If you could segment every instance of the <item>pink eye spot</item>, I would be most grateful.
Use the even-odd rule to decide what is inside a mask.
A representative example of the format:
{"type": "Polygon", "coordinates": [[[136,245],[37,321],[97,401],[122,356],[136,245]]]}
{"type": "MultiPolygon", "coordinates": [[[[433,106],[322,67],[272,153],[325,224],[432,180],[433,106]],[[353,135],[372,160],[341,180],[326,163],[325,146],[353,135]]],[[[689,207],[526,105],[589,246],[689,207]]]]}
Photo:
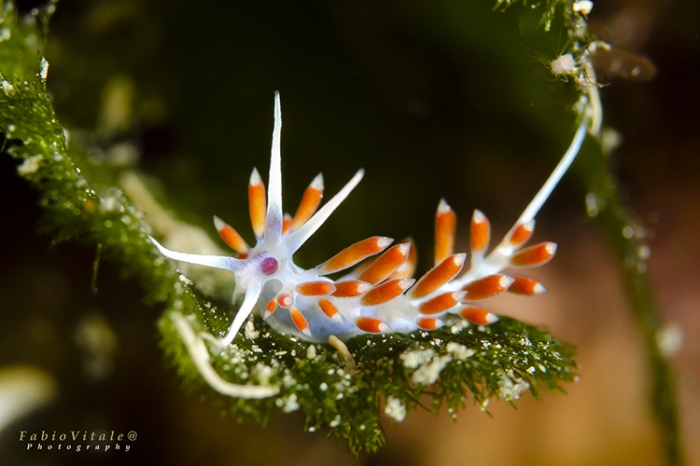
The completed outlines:
{"type": "Polygon", "coordinates": [[[278,264],[277,260],[273,257],[266,257],[260,264],[261,271],[266,275],[270,275],[274,273],[278,268],[278,264]]]}

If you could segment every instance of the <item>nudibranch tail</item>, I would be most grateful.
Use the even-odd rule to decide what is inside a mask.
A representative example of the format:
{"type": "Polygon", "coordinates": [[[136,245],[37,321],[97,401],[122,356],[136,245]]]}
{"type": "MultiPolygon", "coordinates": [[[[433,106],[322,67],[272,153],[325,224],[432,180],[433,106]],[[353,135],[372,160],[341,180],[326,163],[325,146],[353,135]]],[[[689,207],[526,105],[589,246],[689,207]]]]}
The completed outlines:
{"type": "Polygon", "coordinates": [[[336,195],[322,205],[323,177],[317,175],[306,190],[294,217],[283,215],[281,192],[281,109],[279,95],[276,92],[272,152],[267,194],[258,171],[253,169],[249,185],[249,211],[257,242],[250,247],[234,229],[215,216],[214,223],[222,239],[239,254],[238,258],[177,253],[154,242],[163,255],[174,260],[227,270],[234,274],[235,285],[233,300],[243,293],[244,299],[225,336],[217,340],[223,346],[231,344],[249,315],[256,310],[273,329],[312,342],[327,342],[330,336],[346,339],[362,333],[406,332],[441,328],[451,318],[461,318],[478,325],[487,325],[497,321],[499,317],[480,306],[480,302],[508,291],[528,296],[541,294],[547,289],[534,278],[506,273],[504,269],[534,267],[547,263],[556,253],[556,244],[547,241],[524,248],[534,231],[534,217],[563,175],[582,145],[588,123],[582,121],[569,148],[544,185],[500,243],[489,252],[491,233],[489,219],[480,211],[475,209],[470,224],[469,256],[464,252],[455,252],[456,215],[444,199],[440,199],[435,218],[434,267],[417,279],[413,278],[417,257],[413,241],[409,239],[390,247],[393,239],[376,235],[351,245],[315,268],[305,270],[294,264],[293,255],[320,227],[339,206],[362,179],[364,171],[360,170],[336,195]],[[341,272],[346,274],[334,280],[327,276],[341,272]]]}

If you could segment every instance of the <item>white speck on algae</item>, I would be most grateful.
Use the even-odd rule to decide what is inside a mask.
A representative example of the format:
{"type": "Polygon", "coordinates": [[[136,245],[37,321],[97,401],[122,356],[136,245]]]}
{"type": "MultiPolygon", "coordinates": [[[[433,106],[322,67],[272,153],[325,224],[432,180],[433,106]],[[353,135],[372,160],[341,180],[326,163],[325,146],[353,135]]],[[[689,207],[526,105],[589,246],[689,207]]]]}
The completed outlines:
{"type": "Polygon", "coordinates": [[[405,419],[406,413],[406,409],[401,400],[390,396],[387,399],[385,408],[384,413],[396,422],[401,422],[405,419]]]}
{"type": "Polygon", "coordinates": [[[34,173],[39,169],[40,163],[44,156],[40,155],[31,156],[24,160],[22,164],[18,166],[17,171],[20,176],[27,176],[34,173]]]}

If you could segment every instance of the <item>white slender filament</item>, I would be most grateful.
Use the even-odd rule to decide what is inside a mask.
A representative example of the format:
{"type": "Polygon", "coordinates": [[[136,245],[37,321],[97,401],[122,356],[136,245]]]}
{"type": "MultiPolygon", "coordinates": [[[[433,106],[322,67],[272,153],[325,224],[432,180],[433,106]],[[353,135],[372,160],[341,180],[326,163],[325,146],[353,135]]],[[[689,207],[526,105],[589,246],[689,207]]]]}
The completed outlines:
{"type": "Polygon", "coordinates": [[[328,218],[338,206],[342,203],[361,180],[364,175],[364,170],[360,169],[346,185],[334,196],[326,203],[301,227],[287,236],[284,241],[290,255],[297,251],[318,229],[328,218]]]}
{"type": "Polygon", "coordinates": [[[263,282],[262,284],[260,280],[252,280],[246,290],[244,299],[225,337],[220,341],[224,346],[228,346],[233,340],[238,333],[242,325],[254,309],[262,289],[263,282]]]}
{"type": "Polygon", "coordinates": [[[588,120],[584,119],[580,125],[569,148],[553,171],[550,176],[540,190],[535,196],[516,222],[517,225],[533,220],[536,215],[553,190],[561,179],[577,155],[583,142],[588,124],[588,120]]]}
{"type": "Polygon", "coordinates": [[[269,173],[268,200],[267,214],[265,228],[265,236],[266,240],[272,243],[278,243],[282,235],[283,217],[282,198],[281,157],[281,133],[282,121],[280,96],[277,90],[275,94],[274,117],[274,123],[272,143],[270,172],[269,173]]]}
{"type": "Polygon", "coordinates": [[[171,317],[189,353],[191,359],[206,382],[216,391],[224,395],[233,397],[251,399],[265,398],[279,394],[279,386],[249,385],[241,385],[232,383],[225,380],[214,370],[210,363],[210,357],[209,352],[202,338],[205,334],[196,335],[186,317],[179,313],[172,313],[171,317]]]}
{"type": "Polygon", "coordinates": [[[164,247],[153,238],[149,236],[149,238],[164,256],[176,261],[219,269],[234,272],[240,268],[244,261],[232,257],[213,255],[205,255],[182,253],[170,250],[164,247]]]}

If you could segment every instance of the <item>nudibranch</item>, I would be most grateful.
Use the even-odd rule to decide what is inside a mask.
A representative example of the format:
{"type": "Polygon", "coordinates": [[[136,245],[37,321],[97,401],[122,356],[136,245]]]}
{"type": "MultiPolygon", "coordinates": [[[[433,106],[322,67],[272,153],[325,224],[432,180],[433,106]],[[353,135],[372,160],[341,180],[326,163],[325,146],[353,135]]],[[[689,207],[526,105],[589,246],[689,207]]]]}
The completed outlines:
{"type": "Polygon", "coordinates": [[[319,209],[323,188],[323,177],[319,174],[306,190],[294,218],[283,213],[280,142],[282,121],[279,93],[276,93],[269,184],[267,194],[259,172],[254,168],[248,186],[250,216],[257,243],[251,247],[233,227],[214,216],[214,224],[223,241],[237,253],[237,257],[191,254],[172,251],[153,241],[163,255],[172,260],[230,271],[235,279],[233,302],[243,295],[242,302],[226,334],[217,340],[223,346],[230,345],[251,313],[257,311],[272,328],[281,333],[294,335],[306,341],[327,343],[331,335],[344,340],[363,333],[407,332],[436,329],[444,325],[446,316],[453,315],[479,325],[489,325],[499,318],[482,306],[482,301],[507,291],[527,295],[538,295],[546,288],[534,278],[503,271],[508,268],[517,270],[546,264],[555,254],[556,244],[548,241],[524,248],[534,231],[536,214],[577,154],[585,137],[587,121],[581,123],[569,148],[547,181],[500,243],[489,252],[490,224],[485,215],[477,209],[471,218],[470,254],[453,251],[457,216],[443,199],[437,207],[435,231],[434,267],[419,278],[413,278],[416,261],[415,247],[410,241],[392,245],[393,239],[381,236],[370,237],[348,247],[313,269],[305,270],[294,264],[293,256],[360,182],[364,172],[360,170],[342,189],[319,209]],[[347,271],[344,276],[333,280],[328,276],[347,271]]]}

